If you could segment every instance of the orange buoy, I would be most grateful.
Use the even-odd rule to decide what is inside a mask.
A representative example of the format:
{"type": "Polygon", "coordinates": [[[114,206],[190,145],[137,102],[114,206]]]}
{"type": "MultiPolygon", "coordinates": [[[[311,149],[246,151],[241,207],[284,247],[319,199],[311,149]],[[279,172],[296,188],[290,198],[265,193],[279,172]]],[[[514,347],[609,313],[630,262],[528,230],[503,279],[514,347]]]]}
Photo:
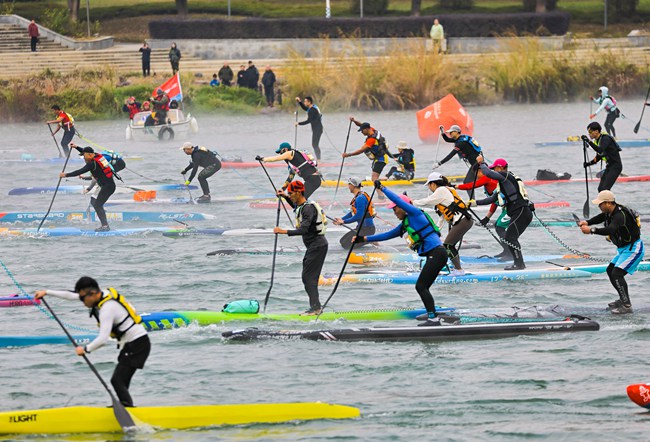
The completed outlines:
{"type": "Polygon", "coordinates": [[[421,110],[417,112],[418,130],[419,138],[426,143],[436,143],[440,133],[439,126],[442,125],[446,129],[455,124],[460,126],[463,134],[473,136],[473,120],[469,114],[451,93],[441,99],[421,110]]]}

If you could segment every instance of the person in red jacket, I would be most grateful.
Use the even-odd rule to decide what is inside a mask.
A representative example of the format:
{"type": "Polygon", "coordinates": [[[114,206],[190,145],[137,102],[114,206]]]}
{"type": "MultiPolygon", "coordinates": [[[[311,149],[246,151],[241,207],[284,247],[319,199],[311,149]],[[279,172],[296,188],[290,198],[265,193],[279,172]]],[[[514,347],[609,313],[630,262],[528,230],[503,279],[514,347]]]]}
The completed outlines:
{"type": "Polygon", "coordinates": [[[28,26],[28,34],[31,39],[31,51],[34,52],[36,51],[36,45],[38,42],[40,34],[37,26],[34,20],[31,20],[30,24],[28,26]]]}
{"type": "Polygon", "coordinates": [[[126,99],[125,103],[122,108],[123,113],[124,112],[128,112],[129,114],[129,118],[132,120],[135,114],[139,112],[141,108],[141,104],[134,99],[136,98],[132,96],[127,99],[126,99]]]}

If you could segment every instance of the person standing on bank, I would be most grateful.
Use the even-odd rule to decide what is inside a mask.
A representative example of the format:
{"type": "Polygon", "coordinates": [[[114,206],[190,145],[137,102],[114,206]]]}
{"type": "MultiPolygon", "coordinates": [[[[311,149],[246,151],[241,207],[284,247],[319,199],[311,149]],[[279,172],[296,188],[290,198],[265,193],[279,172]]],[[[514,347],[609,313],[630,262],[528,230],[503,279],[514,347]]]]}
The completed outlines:
{"type": "Polygon", "coordinates": [[[388,232],[367,236],[360,236],[352,239],[359,243],[386,240],[402,236],[406,233],[412,250],[416,251],[419,255],[426,260],[421,266],[421,271],[416,283],[415,287],[427,311],[427,321],[419,325],[426,326],[437,326],[441,325],[436,309],[435,302],[430,290],[441,270],[446,265],[448,257],[447,253],[440,240],[440,234],[434,222],[427,213],[412,205],[410,198],[406,195],[399,195],[382,186],[382,182],[377,179],[374,183],[377,190],[381,188],[388,199],[392,202],[387,208],[393,209],[395,215],[402,223],[388,232]]]}
{"type": "Polygon", "coordinates": [[[579,221],[579,227],[584,234],[593,234],[605,236],[617,247],[617,252],[606,269],[611,283],[620,297],[608,305],[612,313],[617,314],[633,313],[627,284],[624,278],[628,274],[633,274],[644,256],[644,245],[640,235],[640,221],[637,214],[633,213],[629,208],[616,203],[615,196],[610,190],[602,190],[592,203],[598,205],[601,213],[588,220],[579,221]],[[589,226],[604,223],[604,227],[600,228],[589,226]]]}
{"type": "MultiPolygon", "coordinates": [[[[348,179],[348,185],[349,191],[353,194],[353,198],[350,203],[351,211],[346,214],[341,218],[337,218],[333,221],[335,225],[342,225],[356,222],[359,223],[367,211],[363,225],[359,231],[359,236],[369,236],[374,234],[376,230],[374,222],[374,217],[376,216],[376,212],[368,194],[361,190],[362,182],[360,178],[352,177],[348,179]]],[[[352,246],[352,238],[356,235],[356,230],[351,230],[344,235],[340,240],[341,246],[347,250],[352,246]]]]}
{"type": "Polygon", "coordinates": [[[259,76],[260,78],[259,72],[255,65],[254,65],[252,61],[248,61],[248,67],[245,72],[245,85],[249,88],[254,90],[258,90],[259,76]]]}
{"type": "Polygon", "coordinates": [[[328,252],[328,243],[325,237],[327,222],[323,209],[315,202],[307,200],[304,195],[305,187],[301,181],[292,181],[287,188],[288,195],[281,190],[277,190],[277,195],[284,198],[293,208],[296,218],[296,230],[290,230],[274,227],[273,234],[286,234],[290,236],[302,236],[303,242],[307,249],[303,258],[302,281],[309,298],[310,306],[302,315],[307,316],[318,316],[322,311],[321,304],[319,299],[318,282],[328,252]]]}
{"type": "MultiPolygon", "coordinates": [[[[445,141],[450,143],[454,143],[454,148],[447,156],[438,162],[433,164],[432,169],[433,171],[450,160],[455,155],[457,155],[468,165],[469,169],[464,179],[464,183],[476,181],[476,173],[478,169],[477,158],[479,155],[483,155],[481,146],[469,135],[461,134],[461,128],[457,125],[452,125],[446,132],[441,124],[439,128],[442,136],[445,141]]],[[[471,198],[474,194],[473,188],[469,193],[471,198]]]]}
{"type": "Polygon", "coordinates": [[[307,96],[301,101],[300,97],[296,97],[296,101],[303,110],[307,112],[307,119],[303,121],[294,123],[297,125],[305,125],[310,124],[312,131],[312,145],[317,161],[321,161],[321,151],[319,144],[323,131],[322,118],[322,114],[319,108],[315,105],[311,96],[307,96]]]}
{"type": "Polygon", "coordinates": [[[237,74],[237,86],[240,87],[247,87],[247,82],[246,69],[245,65],[240,65],[240,69],[237,74]]]}
{"type": "Polygon", "coordinates": [[[592,122],[586,127],[591,141],[587,136],[582,135],[582,140],[590,146],[597,154],[593,160],[583,163],[583,167],[588,167],[596,164],[600,161],[605,161],[606,165],[605,169],[601,176],[598,191],[607,190],[611,190],[617,179],[620,175],[623,167],[620,155],[621,148],[613,137],[607,134],[601,133],[601,125],[597,122],[592,122]]]}
{"type": "Polygon", "coordinates": [[[40,35],[38,27],[33,19],[30,23],[28,26],[28,34],[30,38],[31,53],[32,52],[36,52],[36,46],[39,40],[40,35]]]}
{"type": "Polygon", "coordinates": [[[229,66],[228,62],[224,62],[223,66],[222,66],[218,72],[218,77],[221,82],[223,85],[228,87],[232,85],[233,77],[234,79],[234,74],[232,70],[229,66]]]}
{"type": "Polygon", "coordinates": [[[274,86],[276,81],[276,77],[270,66],[267,65],[261,81],[263,86],[268,108],[269,107],[272,107],[275,99],[274,92],[274,86]]]}
{"type": "Polygon", "coordinates": [[[181,52],[177,47],[176,43],[174,42],[173,42],[169,51],[168,55],[170,62],[172,70],[172,73],[175,74],[179,71],[179,65],[181,57],[181,52]]]}
{"type": "Polygon", "coordinates": [[[133,307],[113,288],[107,288],[105,292],[100,289],[96,280],[87,276],[83,276],[76,283],[74,291],[50,290],[42,290],[36,291],[34,296],[37,300],[49,295],[68,300],[79,300],[87,307],[91,309],[90,313],[97,321],[99,328],[99,335],[91,342],[84,346],[77,346],[75,350],[77,355],[81,356],[95,351],[108,343],[109,337],[117,338],[120,351],[118,358],[118,363],[111,378],[111,383],[120,402],[127,407],[133,407],[134,403],[129,391],[131,380],[137,369],[143,369],[151,349],[151,345],[147,332],[142,324],[142,320],[133,307]]]}
{"type": "Polygon", "coordinates": [[[75,134],[74,119],[69,113],[65,112],[57,105],[53,105],[51,109],[56,112],[57,118],[46,122],[48,125],[57,123],[57,128],[53,131],[52,136],[56,135],[60,129],[63,129],[64,134],[61,140],[60,145],[62,146],[64,155],[67,157],[70,151],[69,144],[72,140],[75,134]]]}
{"type": "Polygon", "coordinates": [[[305,198],[309,198],[322,184],[322,177],[316,166],[316,163],[305,153],[300,151],[294,150],[289,142],[284,142],[279,145],[275,152],[280,155],[269,157],[256,156],[256,161],[269,162],[273,162],[284,161],[288,164],[289,174],[282,187],[282,190],[287,189],[289,185],[294,179],[296,174],[304,180],[304,194],[305,198]]]}
{"type": "Polygon", "coordinates": [[[435,18],[434,23],[431,28],[430,33],[430,37],[433,44],[433,48],[434,52],[438,53],[444,52],[443,48],[444,38],[444,30],[438,19],[439,18],[435,18]]]}
{"type": "Polygon", "coordinates": [[[607,114],[604,126],[608,134],[615,138],[616,136],[614,125],[615,120],[620,116],[620,111],[617,106],[616,100],[609,95],[609,91],[607,87],[603,86],[598,89],[598,98],[590,97],[595,103],[600,105],[594,113],[588,117],[592,120],[600,111],[605,110],[607,114]]]}
{"type": "Polygon", "coordinates": [[[192,171],[189,177],[185,182],[185,186],[189,186],[191,182],[196,175],[199,167],[203,167],[203,169],[198,175],[198,179],[203,193],[204,194],[195,200],[199,203],[209,203],[211,200],[209,185],[207,179],[220,170],[222,166],[221,162],[217,157],[215,153],[204,147],[200,146],[193,146],[190,142],[186,142],[180,149],[187,155],[191,156],[189,165],[180,172],[184,176],[191,168],[192,171]]]}
{"type": "Polygon", "coordinates": [[[108,161],[100,153],[95,153],[92,147],[87,146],[81,149],[78,149],[84,158],[86,165],[80,169],[70,172],[61,172],[59,176],[61,178],[79,176],[87,172],[91,174],[101,189],[97,197],[91,197],[91,205],[95,210],[97,217],[101,222],[101,226],[94,231],[99,232],[110,231],[105,211],[103,206],[115,191],[116,187],[114,180],[114,172],[108,161]]]}
{"type": "Polygon", "coordinates": [[[145,41],[139,51],[142,55],[141,54],[142,67],[143,77],[146,77],[150,75],[150,67],[151,49],[146,41],[145,41]]]}

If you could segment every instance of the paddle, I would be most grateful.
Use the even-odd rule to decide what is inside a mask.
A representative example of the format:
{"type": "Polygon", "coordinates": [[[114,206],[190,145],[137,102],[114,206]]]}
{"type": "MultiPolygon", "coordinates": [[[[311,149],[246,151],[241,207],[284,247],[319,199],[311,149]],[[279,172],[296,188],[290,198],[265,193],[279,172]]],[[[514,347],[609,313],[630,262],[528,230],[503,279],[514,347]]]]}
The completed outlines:
{"type": "MultiPolygon", "coordinates": [[[[321,308],[321,312],[316,318],[317,321],[320,316],[335,293],[336,292],[348,262],[354,248],[355,243],[353,242],[349,249],[343,265],[333,289],[329,296],[321,308]]],[[[370,196],[368,205],[367,205],[362,217],[355,232],[355,237],[358,237],[361,229],[367,216],[370,205],[377,189],[376,187],[373,187],[373,190],[370,196]]]]}
{"type": "Polygon", "coordinates": [[[134,171],[128,167],[125,168],[125,169],[134,174],[149,181],[154,182],[164,182],[162,181],[153,179],[143,175],[139,173],[134,171]]]}
{"type": "Polygon", "coordinates": [[[575,221],[577,226],[580,226],[580,220],[578,216],[574,213],[572,213],[572,216],[574,220],[575,221]]]}
{"type": "MultiPolygon", "coordinates": [[[[340,225],[350,231],[352,231],[355,230],[350,227],[344,224],[340,225]]],[[[332,221],[336,221],[334,220],[336,219],[329,216],[326,215],[326,218],[332,221]]]]}
{"type": "Polygon", "coordinates": [[[639,120],[637,124],[635,125],[634,130],[633,130],[635,134],[638,133],[644,113],[646,106],[647,101],[648,103],[648,99],[650,96],[650,88],[649,86],[644,102],[641,115],[639,120]]]}
{"type": "MultiPolygon", "coordinates": [[[[115,396],[101,376],[85,354],[82,356],[87,364],[106,390],[111,398],[113,406],[113,412],[119,424],[125,432],[130,428],[136,427],[136,424],[124,406],[115,396]]],[[[41,298],[42,302],[62,329],[74,347],[77,347],[77,343],[49,305],[45,298],[41,298]]]]}
{"type": "MultiPolygon", "coordinates": [[[[37,234],[39,231],[50,212],[54,201],[61,183],[62,178],[60,176],[59,178],[56,187],[49,206],[47,211],[40,223],[37,229],[37,234]]],[[[62,173],[64,173],[69,160],[72,150],[71,148],[68,152],[66,159],[63,166],[61,174],[62,173]]]]}
{"type": "MultiPolygon", "coordinates": [[[[191,190],[190,190],[189,186],[186,185],[186,189],[187,189],[189,195],[190,201],[193,204],[197,204],[193,197],[192,196],[191,190]]],[[[184,183],[186,183],[187,182],[186,177],[186,173],[183,173],[184,183]]]]}
{"type": "Polygon", "coordinates": [[[55,138],[54,133],[51,128],[50,123],[47,123],[47,125],[50,131],[52,138],[59,153],[59,158],[61,158],[63,157],[60,147],[59,149],[59,144],[57,143],[55,138]]]}
{"type": "MultiPolygon", "coordinates": [[[[590,198],[589,195],[588,178],[588,174],[587,167],[585,167],[585,174],[586,196],[586,200],[583,206],[583,214],[584,218],[589,218],[589,202],[590,198]]],[[[587,142],[583,140],[583,154],[584,162],[587,163],[587,142]]]]}
{"type": "MultiPolygon", "coordinates": [[[[294,148],[297,149],[297,143],[298,129],[298,125],[296,124],[294,126],[295,130],[294,139],[294,148]]],[[[296,111],[294,112],[295,116],[295,123],[299,123],[298,122],[298,112],[296,111]]]]}
{"type": "MultiPolygon", "coordinates": [[[[488,226],[486,225],[481,224],[499,244],[500,245],[504,244],[509,245],[508,243],[504,242],[504,240],[496,236],[488,226]]],[[[479,223],[480,225],[481,218],[468,206],[466,209],[472,214],[479,223]]]]}
{"type": "MultiPolygon", "coordinates": [[[[277,192],[277,189],[270,176],[262,161],[263,160],[257,160],[260,164],[271,184],[274,190],[274,192],[277,192]]],[[[286,214],[291,225],[294,226],[293,222],[286,208],[283,204],[281,204],[286,214]]]]}
{"type": "MultiPolygon", "coordinates": [[[[332,200],[332,203],[329,205],[328,210],[331,209],[332,206],[336,200],[338,190],[340,183],[340,181],[344,164],[345,157],[342,157],[342,159],[338,177],[337,179],[335,191],[334,196],[332,200]]],[[[346,138],[346,140],[343,153],[345,154],[347,150],[350,133],[352,124],[352,120],[350,120],[346,138]]]]}
{"type": "MultiPolygon", "coordinates": [[[[268,302],[273,285],[274,281],[274,277],[276,260],[278,239],[278,235],[277,232],[274,236],[274,241],[272,262],[271,275],[270,285],[265,297],[263,309],[263,313],[265,313],[268,302]]],[[[276,216],[276,222],[275,227],[279,227],[280,215],[282,203],[282,198],[278,197],[277,211],[276,216]]]]}
{"type": "Polygon", "coordinates": [[[435,164],[439,161],[437,160],[438,158],[439,148],[440,144],[440,140],[442,136],[442,132],[439,132],[436,147],[436,155],[434,164],[435,164]]]}

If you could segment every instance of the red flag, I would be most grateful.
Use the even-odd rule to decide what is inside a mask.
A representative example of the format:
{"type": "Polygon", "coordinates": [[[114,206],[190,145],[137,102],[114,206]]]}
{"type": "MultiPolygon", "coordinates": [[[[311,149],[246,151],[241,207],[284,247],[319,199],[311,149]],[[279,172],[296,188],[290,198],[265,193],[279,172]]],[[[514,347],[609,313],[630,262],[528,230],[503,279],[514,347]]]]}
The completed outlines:
{"type": "Polygon", "coordinates": [[[423,142],[434,143],[437,141],[440,133],[439,126],[442,125],[446,129],[455,124],[460,126],[463,134],[473,136],[473,121],[471,117],[463,107],[451,93],[440,100],[417,112],[417,116],[419,137],[423,142]]]}
{"type": "Polygon", "coordinates": [[[159,88],[163,89],[165,93],[169,96],[170,100],[175,100],[181,103],[183,98],[181,85],[180,80],[180,75],[181,74],[177,73],[164,83],[159,86],[154,90],[153,94],[154,98],[157,95],[155,91],[159,88]]]}

